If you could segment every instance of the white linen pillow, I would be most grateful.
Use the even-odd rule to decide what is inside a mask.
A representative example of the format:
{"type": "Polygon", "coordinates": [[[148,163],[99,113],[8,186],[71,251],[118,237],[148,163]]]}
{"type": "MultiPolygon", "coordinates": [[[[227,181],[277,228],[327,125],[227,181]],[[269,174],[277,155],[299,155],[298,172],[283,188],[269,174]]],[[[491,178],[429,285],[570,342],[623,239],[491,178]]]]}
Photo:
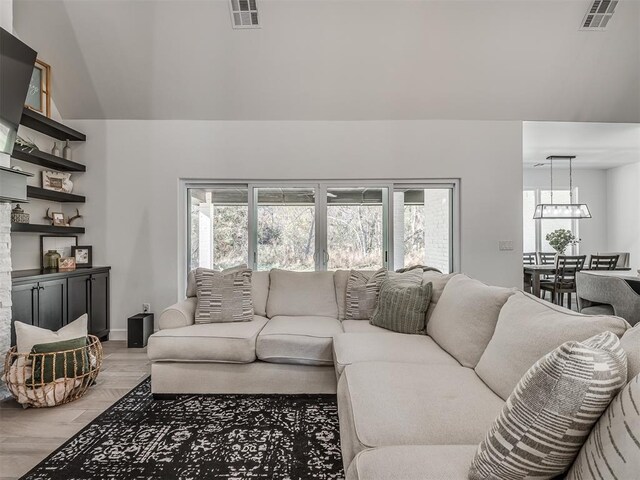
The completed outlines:
{"type": "Polygon", "coordinates": [[[56,332],[17,321],[14,323],[16,334],[16,344],[18,353],[29,353],[34,345],[46,343],[50,343],[84,337],[88,336],[88,314],[83,314],[79,318],[63,327],[56,332]]]}

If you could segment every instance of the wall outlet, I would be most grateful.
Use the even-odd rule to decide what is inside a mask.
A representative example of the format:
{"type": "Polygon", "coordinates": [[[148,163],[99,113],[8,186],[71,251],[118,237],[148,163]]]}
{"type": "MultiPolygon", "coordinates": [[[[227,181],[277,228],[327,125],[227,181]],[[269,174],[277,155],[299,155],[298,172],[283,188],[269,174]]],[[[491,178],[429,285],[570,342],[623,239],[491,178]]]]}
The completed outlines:
{"type": "Polygon", "coordinates": [[[514,245],[513,241],[509,240],[502,240],[504,241],[499,241],[499,250],[502,251],[513,251],[514,249],[514,245]]]}
{"type": "Polygon", "coordinates": [[[150,303],[142,303],[143,313],[150,313],[151,309],[151,307],[150,303]]]}

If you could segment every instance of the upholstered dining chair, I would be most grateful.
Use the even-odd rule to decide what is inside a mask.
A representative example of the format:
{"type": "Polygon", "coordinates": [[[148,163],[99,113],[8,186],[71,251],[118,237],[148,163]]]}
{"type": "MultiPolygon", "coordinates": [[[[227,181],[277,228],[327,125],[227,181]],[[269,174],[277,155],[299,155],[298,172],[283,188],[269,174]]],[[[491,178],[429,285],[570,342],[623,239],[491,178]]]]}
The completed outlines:
{"type": "Polygon", "coordinates": [[[623,318],[632,326],[640,323],[640,276],[636,280],[629,278],[621,278],[616,276],[604,275],[586,270],[577,274],[576,279],[578,308],[581,313],[589,315],[615,315],[623,318]]]}
{"type": "MultiPolygon", "coordinates": [[[[535,265],[537,260],[536,252],[524,252],[523,255],[523,265],[535,265]]],[[[529,293],[533,292],[532,291],[532,275],[525,272],[523,280],[523,289],[529,293]]]]}
{"type": "Polygon", "coordinates": [[[586,255],[575,256],[557,255],[555,265],[555,274],[551,280],[542,280],[540,288],[542,292],[547,291],[551,292],[551,299],[553,303],[564,306],[564,295],[567,294],[567,307],[571,309],[571,295],[576,292],[576,274],[583,269],[586,259],[586,255]]]}
{"type": "Polygon", "coordinates": [[[590,255],[588,270],[615,270],[619,260],[619,254],[612,254],[610,255],[590,255]]]}

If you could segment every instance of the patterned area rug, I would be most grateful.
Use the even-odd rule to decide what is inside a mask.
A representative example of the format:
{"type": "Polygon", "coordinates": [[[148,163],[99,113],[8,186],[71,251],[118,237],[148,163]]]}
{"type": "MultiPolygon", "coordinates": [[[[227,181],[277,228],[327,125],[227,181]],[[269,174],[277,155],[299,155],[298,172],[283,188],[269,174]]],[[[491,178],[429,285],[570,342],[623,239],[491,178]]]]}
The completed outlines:
{"type": "Polygon", "coordinates": [[[173,400],[152,400],[149,378],[138,386],[32,470],[23,479],[58,479],[73,480],[96,479],[274,479],[315,479],[326,480],[343,478],[336,398],[332,395],[182,395],[173,400]]]}

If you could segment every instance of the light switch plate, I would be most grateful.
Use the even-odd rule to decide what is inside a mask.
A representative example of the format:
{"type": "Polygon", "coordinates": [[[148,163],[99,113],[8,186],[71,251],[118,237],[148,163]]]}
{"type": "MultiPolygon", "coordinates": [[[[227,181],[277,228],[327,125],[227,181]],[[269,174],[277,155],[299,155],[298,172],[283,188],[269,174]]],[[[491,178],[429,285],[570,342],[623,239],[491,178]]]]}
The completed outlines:
{"type": "Polygon", "coordinates": [[[499,241],[499,250],[502,251],[513,251],[514,249],[514,245],[513,241],[509,240],[501,240],[503,241],[499,241]]]}

